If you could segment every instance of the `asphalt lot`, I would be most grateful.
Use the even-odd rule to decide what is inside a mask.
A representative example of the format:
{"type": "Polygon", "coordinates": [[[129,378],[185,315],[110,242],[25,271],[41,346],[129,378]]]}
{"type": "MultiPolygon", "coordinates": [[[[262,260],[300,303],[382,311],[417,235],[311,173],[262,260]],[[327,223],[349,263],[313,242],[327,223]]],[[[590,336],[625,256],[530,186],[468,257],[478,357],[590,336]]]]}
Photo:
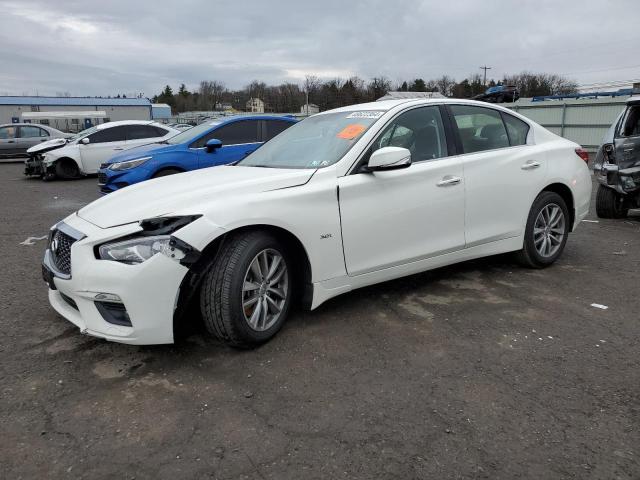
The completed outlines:
{"type": "Polygon", "coordinates": [[[360,290],[332,300],[314,312],[296,312],[274,340],[256,351],[234,351],[197,332],[173,346],[137,347],[114,344],[84,336],[49,307],[39,271],[45,240],[23,245],[26,238],[46,236],[49,226],[98,196],[96,179],[48,183],[23,177],[21,164],[0,164],[2,272],[0,280],[2,335],[0,345],[0,478],[246,478],[250,479],[377,478],[623,479],[640,477],[640,211],[627,220],[586,222],[571,236],[560,262],[545,271],[522,270],[507,255],[465,263],[360,290]],[[590,306],[594,303],[609,306],[606,310],[590,306]]]}

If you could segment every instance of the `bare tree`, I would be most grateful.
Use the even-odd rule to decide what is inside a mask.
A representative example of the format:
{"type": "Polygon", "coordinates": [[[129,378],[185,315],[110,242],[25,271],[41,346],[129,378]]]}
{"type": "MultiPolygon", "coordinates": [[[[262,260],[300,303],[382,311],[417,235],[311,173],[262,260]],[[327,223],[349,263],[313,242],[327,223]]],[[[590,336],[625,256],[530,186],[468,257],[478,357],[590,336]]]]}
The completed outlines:
{"type": "Polygon", "coordinates": [[[436,80],[435,82],[437,89],[442,95],[447,96],[451,96],[453,88],[455,84],[455,80],[447,75],[443,75],[443,76],[436,80]]]}
{"type": "Polygon", "coordinates": [[[216,110],[222,102],[224,94],[227,90],[224,83],[216,81],[201,81],[198,92],[200,108],[204,110],[216,110]]]}

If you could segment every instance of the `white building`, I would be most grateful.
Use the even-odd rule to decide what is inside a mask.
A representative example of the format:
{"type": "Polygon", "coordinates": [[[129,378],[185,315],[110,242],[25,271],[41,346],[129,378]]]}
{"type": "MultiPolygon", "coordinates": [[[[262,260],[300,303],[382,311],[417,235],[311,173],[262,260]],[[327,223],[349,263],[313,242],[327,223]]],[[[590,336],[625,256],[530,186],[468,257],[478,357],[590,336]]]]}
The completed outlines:
{"type": "Polygon", "coordinates": [[[300,112],[301,113],[307,115],[312,115],[318,113],[319,113],[320,109],[317,105],[310,103],[308,104],[302,105],[300,112]]]}
{"type": "Polygon", "coordinates": [[[65,131],[76,132],[96,124],[110,121],[125,120],[152,120],[152,106],[150,101],[145,98],[56,97],[22,96],[0,96],[0,124],[26,122],[38,123],[51,126],[65,131]]]}
{"type": "Polygon", "coordinates": [[[265,111],[265,104],[261,99],[257,98],[250,98],[246,103],[246,110],[247,112],[256,113],[264,113],[265,111]]]}

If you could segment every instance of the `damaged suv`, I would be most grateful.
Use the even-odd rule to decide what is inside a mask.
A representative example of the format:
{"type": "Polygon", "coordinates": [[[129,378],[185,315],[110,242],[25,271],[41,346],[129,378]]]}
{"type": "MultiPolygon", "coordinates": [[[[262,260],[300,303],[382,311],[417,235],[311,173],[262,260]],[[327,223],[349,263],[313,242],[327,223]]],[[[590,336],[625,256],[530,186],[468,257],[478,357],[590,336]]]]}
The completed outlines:
{"type": "Polygon", "coordinates": [[[594,161],[594,174],[600,184],[597,192],[596,207],[597,215],[601,218],[626,218],[629,209],[640,208],[640,96],[628,101],[625,111],[621,114],[608,131],[594,161]]]}

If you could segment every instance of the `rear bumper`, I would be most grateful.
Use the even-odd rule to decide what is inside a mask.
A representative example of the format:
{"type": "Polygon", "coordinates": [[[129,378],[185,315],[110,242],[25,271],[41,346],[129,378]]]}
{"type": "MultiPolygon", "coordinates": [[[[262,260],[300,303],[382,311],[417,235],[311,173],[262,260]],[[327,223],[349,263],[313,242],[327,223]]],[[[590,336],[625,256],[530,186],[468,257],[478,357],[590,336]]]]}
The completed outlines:
{"type": "Polygon", "coordinates": [[[143,345],[173,343],[173,319],[181,282],[189,269],[164,255],[158,254],[141,264],[131,265],[95,259],[94,246],[139,230],[137,224],[120,226],[109,229],[101,229],[77,217],[73,216],[64,221],[87,236],[71,245],[71,274],[66,279],[59,276],[51,263],[49,254],[45,254],[43,274],[49,284],[48,301],[57,312],[79,328],[82,333],[121,343],[143,345]],[[118,321],[121,317],[115,316],[104,308],[105,304],[118,307],[125,314],[126,322],[118,321]],[[52,273],[47,280],[46,269],[52,273]]]}

